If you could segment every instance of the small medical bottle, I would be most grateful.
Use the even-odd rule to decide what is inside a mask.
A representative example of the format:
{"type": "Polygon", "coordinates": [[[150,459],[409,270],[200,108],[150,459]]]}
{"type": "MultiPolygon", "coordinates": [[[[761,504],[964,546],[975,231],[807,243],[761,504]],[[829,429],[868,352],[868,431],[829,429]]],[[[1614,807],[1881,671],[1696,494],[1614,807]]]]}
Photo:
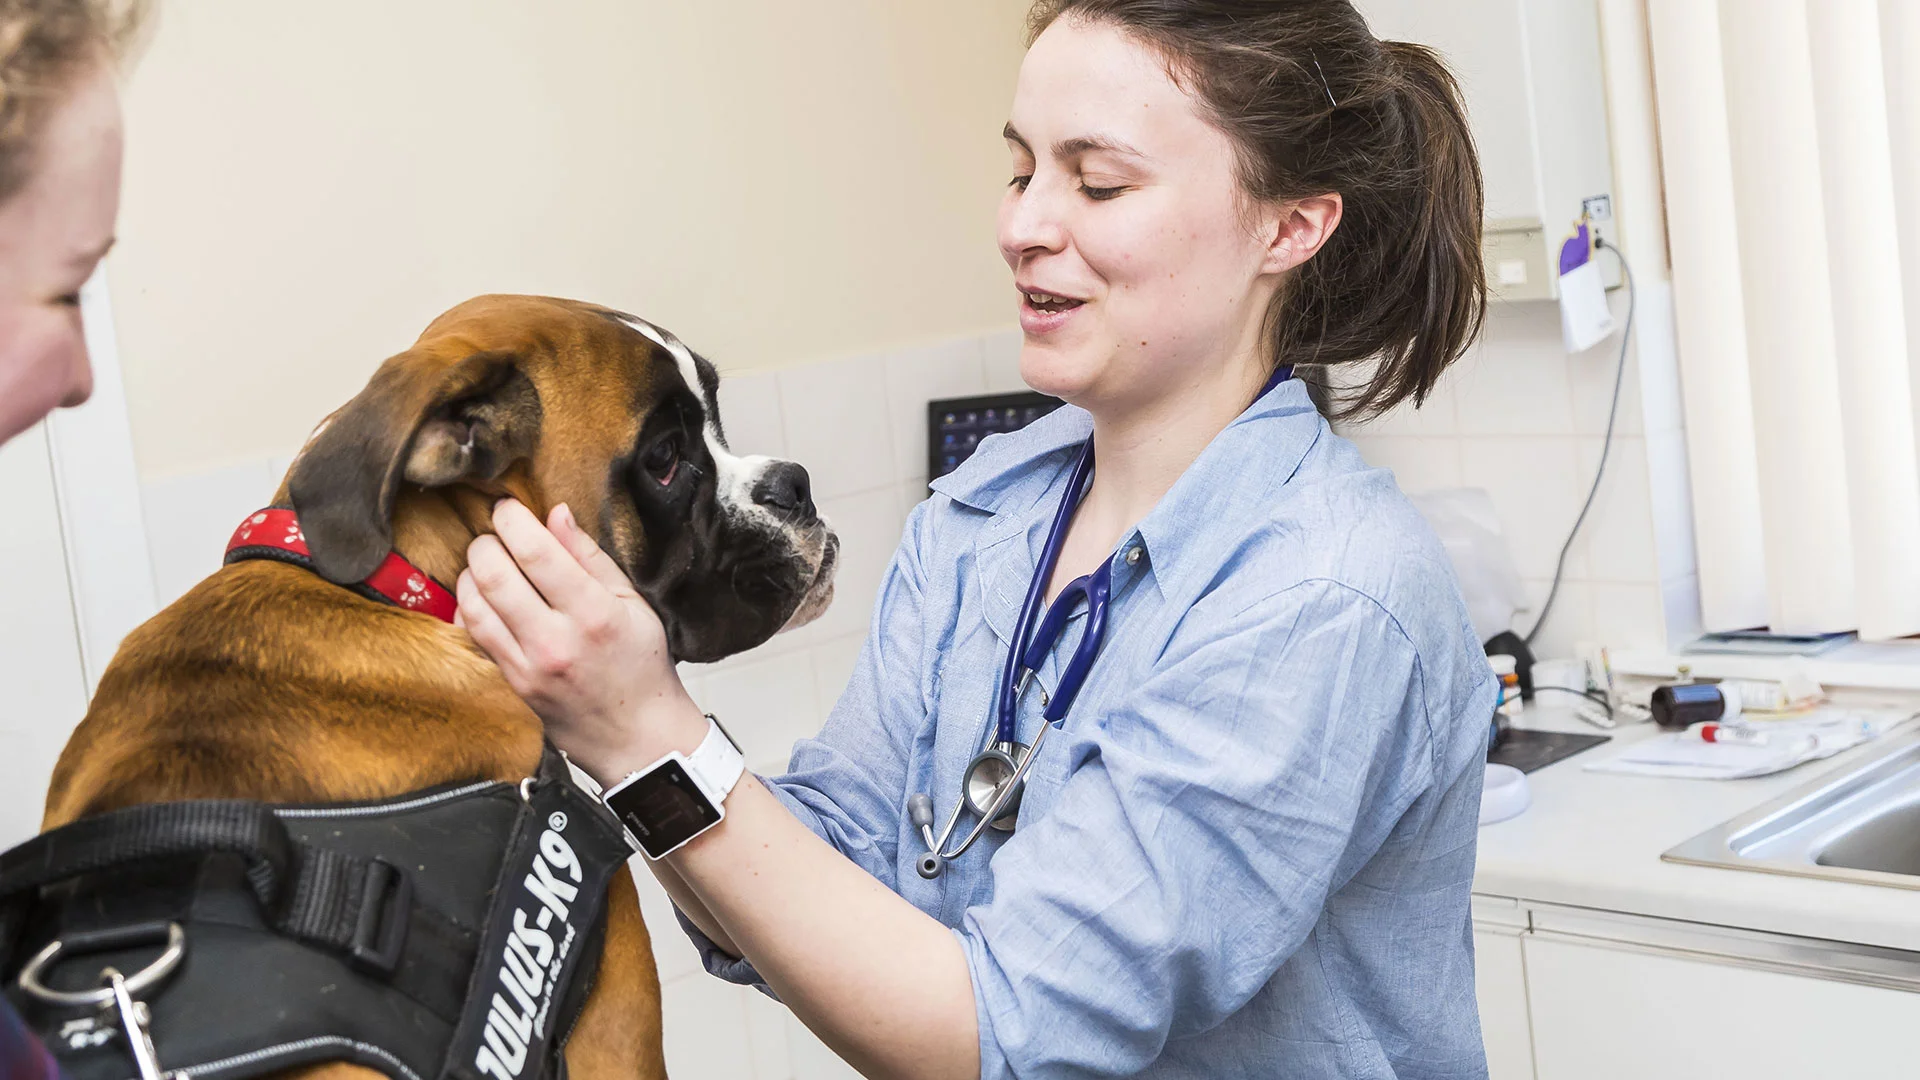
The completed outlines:
{"type": "Polygon", "coordinates": [[[1524,705],[1514,656],[1505,654],[1490,654],[1487,660],[1500,682],[1500,696],[1498,711],[1513,719],[1521,715],[1524,705]]]}

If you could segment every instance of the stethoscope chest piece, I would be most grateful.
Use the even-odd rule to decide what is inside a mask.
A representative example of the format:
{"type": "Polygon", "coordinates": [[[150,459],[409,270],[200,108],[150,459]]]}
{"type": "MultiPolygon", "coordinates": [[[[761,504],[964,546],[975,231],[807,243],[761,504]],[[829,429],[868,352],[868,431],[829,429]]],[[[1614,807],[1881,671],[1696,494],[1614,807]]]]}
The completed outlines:
{"type": "Polygon", "coordinates": [[[992,829],[1011,832],[1015,826],[1024,786],[1021,767],[1031,752],[1028,745],[1017,742],[998,742],[973,757],[964,774],[964,796],[968,809],[977,817],[985,817],[998,802],[1002,805],[1002,812],[990,822],[992,829]],[[1003,797],[1003,792],[1010,786],[1014,789],[1003,797]]]}

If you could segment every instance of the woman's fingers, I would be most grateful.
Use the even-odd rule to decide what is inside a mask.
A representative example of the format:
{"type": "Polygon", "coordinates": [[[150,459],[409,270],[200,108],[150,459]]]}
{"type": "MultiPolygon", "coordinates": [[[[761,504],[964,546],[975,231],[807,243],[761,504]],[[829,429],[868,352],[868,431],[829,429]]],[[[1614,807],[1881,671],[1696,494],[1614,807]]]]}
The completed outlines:
{"type": "Polygon", "coordinates": [[[468,549],[468,574],[498,620],[518,639],[524,641],[530,636],[548,629],[558,618],[541,594],[527,578],[511,553],[497,536],[484,535],[475,539],[468,549]]]}
{"type": "Polygon", "coordinates": [[[513,681],[518,682],[518,674],[526,670],[526,659],[517,641],[491,606],[477,584],[471,569],[462,572],[455,585],[458,604],[458,619],[481,648],[505,672],[515,672],[513,681]]]}
{"type": "Polygon", "coordinates": [[[590,575],[616,597],[626,598],[638,595],[628,577],[607,553],[578,524],[569,507],[564,503],[554,508],[549,517],[549,529],[590,575]]]}
{"type": "MultiPolygon", "coordinates": [[[[518,500],[506,499],[496,504],[493,515],[494,526],[500,542],[519,570],[544,599],[542,606],[566,613],[577,613],[592,609],[603,597],[605,590],[570,551],[518,500]]],[[[515,612],[502,609],[502,613],[513,626],[515,612]]],[[[500,597],[494,597],[496,607],[500,607],[500,597]]],[[[474,541],[477,546],[487,538],[474,541]]]]}

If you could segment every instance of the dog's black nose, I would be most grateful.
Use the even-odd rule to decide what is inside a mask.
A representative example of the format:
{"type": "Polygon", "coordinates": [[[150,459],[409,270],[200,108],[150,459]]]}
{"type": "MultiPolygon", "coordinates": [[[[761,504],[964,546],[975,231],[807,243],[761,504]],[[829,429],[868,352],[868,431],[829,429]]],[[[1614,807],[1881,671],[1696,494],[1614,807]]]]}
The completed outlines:
{"type": "Polygon", "coordinates": [[[817,515],[810,493],[810,478],[805,468],[795,462],[781,462],[768,467],[754,487],[752,495],[755,502],[787,517],[805,521],[814,519],[817,515]]]}

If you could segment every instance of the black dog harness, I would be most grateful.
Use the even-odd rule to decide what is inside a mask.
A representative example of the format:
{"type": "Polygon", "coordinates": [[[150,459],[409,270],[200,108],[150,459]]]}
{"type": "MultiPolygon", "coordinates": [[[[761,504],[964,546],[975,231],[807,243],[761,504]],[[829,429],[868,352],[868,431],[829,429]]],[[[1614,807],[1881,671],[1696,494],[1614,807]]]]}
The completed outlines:
{"type": "Polygon", "coordinates": [[[517,785],[489,782],[444,786],[381,802],[304,807],[221,800],[142,805],[83,819],[0,854],[0,970],[5,992],[74,1080],[153,1078],[243,1080],[295,1066],[340,1061],[369,1067],[397,1080],[535,1080],[564,1076],[563,1049],[591,988],[604,935],[607,884],[631,853],[618,823],[600,802],[578,787],[563,756],[548,745],[536,775],[517,785]]]}

